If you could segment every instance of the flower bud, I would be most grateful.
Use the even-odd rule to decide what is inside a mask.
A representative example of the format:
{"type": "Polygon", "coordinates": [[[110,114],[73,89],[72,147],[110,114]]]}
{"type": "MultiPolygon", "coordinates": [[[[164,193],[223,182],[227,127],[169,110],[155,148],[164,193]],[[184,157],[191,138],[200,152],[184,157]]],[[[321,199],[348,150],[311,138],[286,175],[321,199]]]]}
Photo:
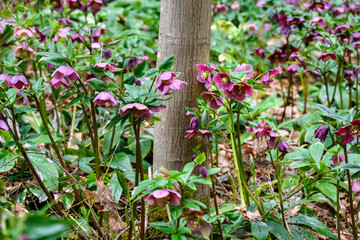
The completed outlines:
{"type": "Polygon", "coordinates": [[[193,160],[199,155],[195,153],[194,153],[192,156],[192,160],[193,160]]]}
{"type": "Polygon", "coordinates": [[[199,171],[202,177],[205,178],[208,176],[207,172],[207,168],[203,166],[202,165],[199,169],[199,171]]]}
{"type": "Polygon", "coordinates": [[[334,154],[332,157],[332,161],[335,166],[341,165],[340,164],[341,162],[345,162],[345,156],[342,154],[334,154]]]}
{"type": "Polygon", "coordinates": [[[320,127],[315,130],[315,132],[314,137],[319,139],[323,141],[325,141],[326,137],[328,133],[329,129],[327,125],[321,125],[320,127]]]}
{"type": "Polygon", "coordinates": [[[283,140],[281,140],[280,142],[279,140],[278,146],[278,150],[281,152],[288,152],[286,151],[290,150],[290,148],[287,142],[283,140]]]}
{"type": "Polygon", "coordinates": [[[199,123],[199,119],[197,117],[193,117],[190,122],[190,128],[195,129],[196,129],[199,123]]]}
{"type": "Polygon", "coordinates": [[[141,86],[142,84],[141,80],[140,79],[136,79],[134,83],[136,86],[141,86]]]}
{"type": "Polygon", "coordinates": [[[113,56],[112,55],[112,54],[111,50],[107,49],[106,48],[103,52],[103,55],[106,61],[108,59],[113,56]]]}
{"type": "Polygon", "coordinates": [[[225,223],[228,224],[230,223],[230,221],[228,217],[227,216],[224,220],[225,223]]]}

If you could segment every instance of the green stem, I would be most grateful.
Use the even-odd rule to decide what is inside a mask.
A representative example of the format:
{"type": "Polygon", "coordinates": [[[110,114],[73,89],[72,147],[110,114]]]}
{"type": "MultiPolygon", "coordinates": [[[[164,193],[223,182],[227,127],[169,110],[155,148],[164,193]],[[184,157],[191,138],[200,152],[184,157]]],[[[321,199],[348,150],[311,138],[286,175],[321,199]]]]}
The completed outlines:
{"type": "Polygon", "coordinates": [[[336,189],[337,187],[336,203],[337,209],[336,211],[337,225],[336,224],[337,228],[338,240],[341,240],[340,222],[340,199],[339,195],[340,189],[339,184],[340,182],[338,178],[339,178],[338,174],[338,170],[337,172],[337,182],[336,189]]]}
{"type": "Polygon", "coordinates": [[[101,177],[100,159],[99,157],[98,134],[97,123],[96,116],[96,112],[95,106],[93,102],[91,102],[91,112],[93,124],[93,134],[94,132],[93,139],[93,144],[95,159],[95,168],[96,178],[98,181],[101,177]]]}

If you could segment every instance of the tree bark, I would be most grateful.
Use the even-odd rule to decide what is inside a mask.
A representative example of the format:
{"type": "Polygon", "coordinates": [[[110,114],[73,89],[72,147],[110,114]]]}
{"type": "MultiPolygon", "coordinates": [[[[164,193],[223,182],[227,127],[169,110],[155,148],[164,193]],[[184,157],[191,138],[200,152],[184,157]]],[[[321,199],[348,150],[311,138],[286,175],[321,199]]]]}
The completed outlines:
{"type": "Polygon", "coordinates": [[[190,161],[193,154],[192,149],[202,142],[196,138],[185,139],[186,130],[189,130],[189,123],[192,116],[186,116],[186,111],[185,106],[190,107],[197,107],[197,97],[201,92],[205,90],[204,85],[195,79],[199,71],[195,64],[205,64],[209,62],[210,58],[210,36],[211,14],[211,0],[161,0],[160,22],[157,63],[174,54],[176,54],[173,72],[182,72],[178,79],[187,82],[187,86],[184,85],[181,90],[171,92],[172,99],[166,102],[166,108],[158,115],[163,121],[155,123],[154,154],[154,170],[156,171],[162,166],[169,170],[181,170],[186,163],[190,161]]]}

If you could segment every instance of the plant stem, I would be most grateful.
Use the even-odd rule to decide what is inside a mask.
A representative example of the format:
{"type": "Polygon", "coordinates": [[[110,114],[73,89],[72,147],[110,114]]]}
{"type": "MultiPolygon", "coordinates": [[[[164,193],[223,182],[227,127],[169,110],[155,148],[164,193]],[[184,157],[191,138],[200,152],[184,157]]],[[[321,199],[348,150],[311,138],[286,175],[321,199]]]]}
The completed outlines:
{"type": "MultiPolygon", "coordinates": [[[[337,207],[336,213],[337,223],[337,228],[338,240],[341,240],[340,222],[340,202],[339,193],[340,189],[339,184],[340,182],[338,178],[337,180],[337,186],[336,184],[337,192],[336,201],[337,201],[336,205],[337,207]]],[[[339,177],[338,174],[338,170],[337,173],[337,178],[339,177]]]]}
{"type": "Polygon", "coordinates": [[[95,168],[96,178],[98,181],[101,177],[100,160],[99,156],[98,137],[98,133],[96,116],[96,112],[95,106],[93,102],[91,102],[91,112],[93,124],[93,128],[94,132],[93,139],[94,144],[93,144],[95,159],[95,168]]]}
{"type": "MultiPolygon", "coordinates": [[[[353,197],[352,186],[349,169],[346,170],[348,180],[349,194],[350,209],[352,224],[352,232],[354,239],[354,240],[358,240],[358,230],[356,226],[356,223],[354,213],[356,210],[353,205],[353,197]]],[[[346,146],[346,144],[343,144],[344,155],[345,157],[345,163],[348,163],[348,156],[346,146]]]]}

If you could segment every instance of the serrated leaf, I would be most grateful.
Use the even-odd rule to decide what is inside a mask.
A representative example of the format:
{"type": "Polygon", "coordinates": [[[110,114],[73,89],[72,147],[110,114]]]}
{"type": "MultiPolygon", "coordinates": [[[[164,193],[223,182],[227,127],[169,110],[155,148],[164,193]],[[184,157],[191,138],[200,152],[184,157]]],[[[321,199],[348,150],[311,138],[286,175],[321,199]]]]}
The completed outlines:
{"type": "Polygon", "coordinates": [[[173,55],[165,59],[160,63],[158,67],[158,71],[162,73],[168,71],[172,69],[175,59],[175,56],[177,55],[173,55]]]}
{"type": "Polygon", "coordinates": [[[106,83],[102,81],[97,79],[92,79],[94,80],[88,80],[87,83],[90,87],[91,88],[95,91],[101,92],[106,90],[106,83]]]}

